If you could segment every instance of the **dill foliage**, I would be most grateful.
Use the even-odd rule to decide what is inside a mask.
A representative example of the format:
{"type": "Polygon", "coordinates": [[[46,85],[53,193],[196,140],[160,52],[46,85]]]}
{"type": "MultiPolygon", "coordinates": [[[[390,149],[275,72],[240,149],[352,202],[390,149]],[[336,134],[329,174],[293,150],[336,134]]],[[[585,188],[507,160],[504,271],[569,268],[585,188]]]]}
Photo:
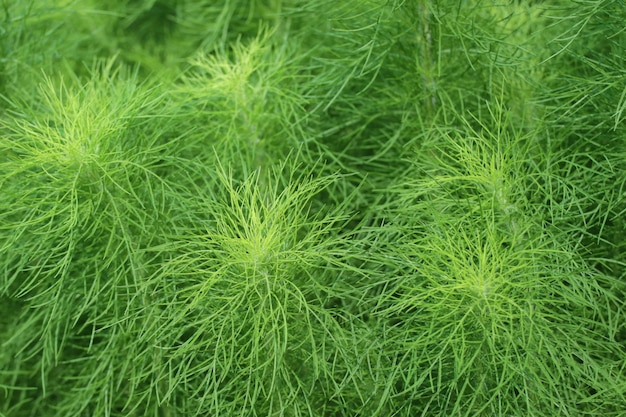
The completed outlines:
{"type": "Polygon", "coordinates": [[[379,0],[137,0],[4,0],[0,8],[0,417],[138,416],[381,416],[622,416],[626,407],[626,124],[626,30],[626,8],[621,1],[379,0]]]}

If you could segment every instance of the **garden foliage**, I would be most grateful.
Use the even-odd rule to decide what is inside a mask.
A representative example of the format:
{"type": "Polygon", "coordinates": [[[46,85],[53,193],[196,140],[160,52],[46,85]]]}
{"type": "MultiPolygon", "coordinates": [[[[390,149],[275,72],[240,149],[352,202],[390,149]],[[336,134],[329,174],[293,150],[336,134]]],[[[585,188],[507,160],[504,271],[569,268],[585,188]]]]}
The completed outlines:
{"type": "Polygon", "coordinates": [[[141,416],[504,416],[623,416],[626,411],[626,62],[626,6],[622,1],[426,0],[2,0],[0,15],[0,417],[141,416]]]}

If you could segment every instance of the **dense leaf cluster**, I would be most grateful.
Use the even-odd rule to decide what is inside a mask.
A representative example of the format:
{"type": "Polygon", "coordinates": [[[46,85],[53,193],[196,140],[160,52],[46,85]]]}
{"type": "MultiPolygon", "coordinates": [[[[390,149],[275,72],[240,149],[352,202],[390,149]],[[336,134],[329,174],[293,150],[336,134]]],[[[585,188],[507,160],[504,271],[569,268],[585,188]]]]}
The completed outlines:
{"type": "Polygon", "coordinates": [[[139,416],[181,417],[196,416],[623,416],[626,409],[626,124],[626,7],[621,1],[379,0],[3,0],[0,9],[0,417],[139,416]]]}

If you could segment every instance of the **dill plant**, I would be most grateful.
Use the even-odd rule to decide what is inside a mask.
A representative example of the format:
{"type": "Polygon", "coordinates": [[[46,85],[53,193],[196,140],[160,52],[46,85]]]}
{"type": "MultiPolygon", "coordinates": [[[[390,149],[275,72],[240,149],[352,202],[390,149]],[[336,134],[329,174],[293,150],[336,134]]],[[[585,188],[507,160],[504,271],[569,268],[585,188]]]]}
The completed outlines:
{"type": "Polygon", "coordinates": [[[2,2],[0,68],[0,416],[202,416],[206,415],[287,416],[547,416],[622,415],[626,402],[624,248],[623,57],[623,4],[610,0],[578,2],[432,1],[167,0],[2,2]]]}
{"type": "Polygon", "coordinates": [[[537,183],[527,181],[538,174],[532,159],[538,157],[532,139],[508,130],[506,119],[497,117],[497,133],[488,133],[488,123],[480,133],[472,129],[451,133],[437,131],[436,141],[420,145],[420,152],[435,160],[432,171],[425,169],[430,163],[419,163],[395,187],[394,221],[390,227],[398,243],[389,248],[397,259],[397,284],[389,286],[389,298],[381,312],[393,325],[388,342],[397,349],[402,366],[395,387],[403,404],[399,406],[406,414],[443,415],[593,415],[600,409],[605,413],[619,413],[623,399],[619,360],[622,349],[615,337],[619,324],[604,315],[603,308],[620,314],[620,300],[610,290],[615,284],[613,278],[594,271],[577,251],[572,236],[545,220],[551,213],[542,213],[546,208],[533,202],[535,193],[547,193],[537,183]]]}
{"type": "Polygon", "coordinates": [[[346,359],[346,336],[332,310],[326,308],[332,283],[338,276],[345,275],[351,252],[348,238],[335,233],[336,224],[347,221],[342,215],[321,217],[310,212],[310,199],[340,177],[307,178],[288,172],[293,169],[283,165],[271,169],[264,178],[258,169],[241,181],[234,180],[232,171],[221,168],[207,172],[208,181],[192,191],[200,197],[185,208],[191,211],[192,223],[169,238],[165,248],[154,248],[169,253],[165,262],[149,282],[150,292],[155,298],[152,328],[144,331],[155,336],[155,343],[163,348],[166,373],[163,377],[169,389],[164,397],[182,401],[177,408],[182,415],[232,414],[257,415],[312,415],[325,406],[323,397],[336,392],[337,367],[346,359]]]}
{"type": "Polygon", "coordinates": [[[291,155],[297,155],[302,141],[302,126],[305,118],[304,101],[298,89],[297,59],[287,45],[281,43],[277,33],[268,29],[261,32],[248,42],[236,41],[228,52],[211,53],[202,49],[190,59],[191,69],[182,75],[173,92],[174,100],[186,103],[182,110],[186,125],[182,127],[189,133],[185,146],[184,154],[214,164],[216,160],[236,161],[231,168],[240,170],[243,175],[291,155]]]}
{"type": "MultiPolygon", "coordinates": [[[[134,287],[146,271],[137,251],[143,241],[150,242],[159,227],[160,216],[164,214],[165,185],[150,169],[159,161],[158,120],[149,116],[159,105],[159,92],[136,81],[136,75],[111,60],[95,65],[86,81],[76,77],[65,79],[42,78],[37,101],[12,102],[11,110],[1,122],[3,133],[1,175],[3,194],[3,209],[1,214],[3,265],[1,293],[21,306],[11,336],[4,343],[6,350],[16,352],[12,366],[5,368],[8,376],[21,374],[26,362],[30,370],[20,382],[23,390],[38,390],[51,400],[41,403],[42,411],[57,408],[59,415],[78,415],[96,396],[107,403],[102,409],[112,409],[113,396],[93,381],[86,384],[90,392],[81,397],[72,397],[72,405],[65,408],[63,396],[92,378],[58,372],[57,369],[72,369],[75,349],[90,351],[101,338],[96,331],[116,333],[115,326],[129,310],[135,292],[134,287]]],[[[106,360],[99,358],[99,366],[113,366],[107,372],[123,364],[110,362],[113,356],[106,360]]],[[[91,373],[94,369],[76,367],[82,373],[91,373]]]]}

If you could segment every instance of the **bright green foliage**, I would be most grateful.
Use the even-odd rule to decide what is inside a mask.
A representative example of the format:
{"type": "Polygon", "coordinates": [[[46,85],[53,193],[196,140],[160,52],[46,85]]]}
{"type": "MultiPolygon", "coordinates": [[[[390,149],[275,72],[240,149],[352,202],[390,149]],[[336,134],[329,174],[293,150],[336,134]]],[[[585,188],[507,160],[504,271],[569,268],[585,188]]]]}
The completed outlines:
{"type": "Polygon", "coordinates": [[[394,323],[389,343],[400,353],[401,398],[414,414],[423,409],[435,415],[593,415],[600,409],[619,411],[623,400],[619,385],[621,348],[614,339],[622,324],[604,315],[608,311],[621,312],[621,299],[609,289],[617,284],[616,279],[591,269],[574,246],[573,236],[554,226],[554,219],[564,213],[533,202],[537,194],[547,196],[533,160],[542,157],[534,139],[537,132],[526,134],[511,131],[501,112],[494,113],[499,132],[486,137],[475,129],[464,129],[453,134],[437,131],[437,145],[421,144],[413,167],[393,190],[390,208],[396,240],[387,249],[399,270],[389,277],[392,290],[380,316],[394,323]]]}
{"type": "Polygon", "coordinates": [[[626,8],[621,1],[315,0],[146,0],[136,1],[6,0],[0,4],[0,417],[53,416],[427,416],[622,416],[626,407],[626,198],[625,84],[626,8]]]}
{"type": "Polygon", "coordinates": [[[337,178],[292,178],[283,169],[260,179],[258,171],[239,184],[234,182],[232,173],[221,170],[206,173],[216,179],[215,184],[204,184],[196,190],[199,198],[188,206],[193,220],[180,235],[170,236],[170,243],[155,250],[168,252],[167,259],[149,282],[149,291],[156,306],[151,316],[154,320],[153,327],[145,331],[153,335],[156,344],[163,347],[164,363],[170,371],[166,384],[170,390],[164,396],[185,399],[180,409],[181,414],[211,415],[221,413],[236,414],[238,409],[254,415],[272,415],[286,410],[297,415],[320,406],[316,391],[332,392],[333,370],[325,363],[328,355],[341,355],[342,329],[324,306],[337,271],[347,267],[350,259],[349,242],[346,237],[337,236],[334,230],[341,218],[321,217],[310,214],[310,199],[337,178]]]}

